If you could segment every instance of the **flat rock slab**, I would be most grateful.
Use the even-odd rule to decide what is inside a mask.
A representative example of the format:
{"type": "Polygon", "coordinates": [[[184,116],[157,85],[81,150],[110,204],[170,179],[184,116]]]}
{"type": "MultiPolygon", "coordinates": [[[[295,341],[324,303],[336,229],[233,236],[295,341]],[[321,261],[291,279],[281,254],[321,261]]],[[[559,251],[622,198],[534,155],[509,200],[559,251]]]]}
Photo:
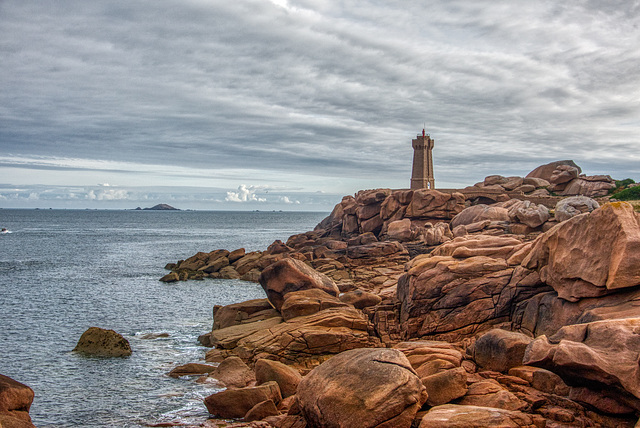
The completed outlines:
{"type": "Polygon", "coordinates": [[[446,404],[440,406],[432,407],[423,418],[418,428],[484,428],[489,427],[512,428],[536,428],[536,424],[531,416],[521,412],[495,408],[475,406],[446,404]]]}
{"type": "Polygon", "coordinates": [[[253,334],[258,331],[265,329],[269,329],[283,322],[282,318],[278,316],[264,320],[254,322],[245,324],[241,324],[215,330],[211,331],[211,339],[214,346],[226,349],[231,349],[235,347],[240,340],[253,334]]]}
{"type": "Polygon", "coordinates": [[[361,311],[348,307],[338,307],[326,309],[311,315],[297,317],[268,329],[260,329],[253,334],[240,340],[234,352],[245,360],[253,360],[263,357],[263,354],[269,354],[291,362],[300,362],[312,356],[336,354],[353,348],[374,347],[380,344],[378,339],[369,335],[367,330],[368,324],[367,319],[361,311]]]}

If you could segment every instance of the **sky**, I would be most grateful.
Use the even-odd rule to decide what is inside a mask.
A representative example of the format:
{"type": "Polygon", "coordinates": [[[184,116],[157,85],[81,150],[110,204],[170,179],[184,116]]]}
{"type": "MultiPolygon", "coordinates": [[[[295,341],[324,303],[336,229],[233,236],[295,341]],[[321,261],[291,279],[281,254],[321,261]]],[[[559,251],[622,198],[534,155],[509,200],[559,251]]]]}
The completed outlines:
{"type": "Polygon", "coordinates": [[[523,176],[540,164],[572,158],[587,175],[603,174],[640,181],[640,2],[636,0],[585,1],[468,1],[178,0],[0,0],[0,208],[30,207],[123,209],[166,203],[182,209],[235,210],[271,209],[328,211],[346,195],[370,188],[408,188],[411,171],[411,140],[425,128],[435,141],[433,153],[436,187],[455,188],[472,185],[488,175],[523,176]]]}

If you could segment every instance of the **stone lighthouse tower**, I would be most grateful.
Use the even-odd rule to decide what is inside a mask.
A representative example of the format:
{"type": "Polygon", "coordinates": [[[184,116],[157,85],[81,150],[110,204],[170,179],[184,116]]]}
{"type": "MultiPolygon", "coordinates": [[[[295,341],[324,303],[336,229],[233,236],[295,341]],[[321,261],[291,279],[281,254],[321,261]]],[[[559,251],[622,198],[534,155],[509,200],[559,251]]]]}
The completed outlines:
{"type": "Polygon", "coordinates": [[[417,135],[417,138],[412,140],[412,145],[414,150],[413,163],[411,182],[411,189],[420,189],[422,188],[435,189],[435,182],[433,170],[432,150],[434,146],[434,141],[429,135],[425,135],[425,131],[423,128],[422,135],[417,135]]]}

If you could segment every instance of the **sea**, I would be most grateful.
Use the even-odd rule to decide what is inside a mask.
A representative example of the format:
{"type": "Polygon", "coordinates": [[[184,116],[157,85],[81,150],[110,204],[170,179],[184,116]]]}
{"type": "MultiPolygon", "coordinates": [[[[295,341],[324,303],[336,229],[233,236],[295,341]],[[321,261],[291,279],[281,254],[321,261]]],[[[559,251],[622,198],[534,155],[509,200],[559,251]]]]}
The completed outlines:
{"type": "Polygon", "coordinates": [[[164,265],[196,254],[222,248],[232,250],[243,247],[248,251],[263,250],[277,238],[285,241],[291,235],[313,229],[329,213],[307,212],[261,212],[98,210],[0,209],[0,227],[7,228],[9,233],[0,234],[0,373],[30,386],[36,393],[30,414],[35,425],[41,427],[135,427],[169,423],[200,424],[208,418],[203,398],[222,389],[214,384],[197,384],[194,377],[172,378],[166,375],[173,367],[190,362],[202,362],[207,349],[198,343],[197,337],[211,329],[213,306],[266,297],[259,284],[235,280],[209,279],[168,284],[158,281],[165,274],[164,265]],[[130,342],[134,354],[125,358],[86,357],[72,351],[83,332],[93,326],[116,330],[130,342]],[[168,333],[168,337],[155,337],[160,333],[168,333]]]}

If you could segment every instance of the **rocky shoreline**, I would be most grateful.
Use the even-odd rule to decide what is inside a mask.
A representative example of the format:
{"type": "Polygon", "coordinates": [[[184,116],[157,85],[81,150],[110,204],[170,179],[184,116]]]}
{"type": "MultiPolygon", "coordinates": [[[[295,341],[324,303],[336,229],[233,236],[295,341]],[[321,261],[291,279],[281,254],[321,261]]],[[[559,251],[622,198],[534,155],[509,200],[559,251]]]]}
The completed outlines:
{"type": "MultiPolygon", "coordinates": [[[[307,428],[316,427],[637,427],[640,408],[640,216],[630,204],[609,199],[610,190],[635,183],[617,182],[606,176],[585,176],[571,160],[541,166],[524,177],[488,176],[484,181],[464,189],[418,190],[373,189],[346,196],[314,230],[272,243],[266,250],[246,253],[244,249],[204,252],[166,266],[171,271],[160,280],[169,284],[208,278],[233,278],[261,283],[266,298],[213,308],[214,325],[198,339],[209,349],[200,361],[173,368],[170,376],[226,388],[203,401],[211,417],[201,423],[205,427],[307,428]]],[[[31,388],[0,375],[0,427],[32,427],[28,412],[34,395],[31,388]]],[[[153,426],[181,426],[181,422],[161,422],[153,426]]]]}
{"type": "Polygon", "coordinates": [[[204,400],[211,417],[203,426],[240,426],[285,428],[358,426],[367,427],[635,427],[640,411],[640,216],[628,202],[607,202],[604,196],[617,185],[609,176],[583,176],[572,161],[560,161],[537,168],[526,177],[488,177],[484,182],[460,191],[374,189],[345,197],[314,230],[275,242],[262,252],[215,250],[166,266],[172,270],[162,281],[213,278],[234,278],[260,282],[268,298],[214,308],[214,327],[198,340],[212,349],[206,353],[204,367],[194,368],[189,374],[204,373],[198,382],[217,382],[228,388],[204,400]],[[555,205],[536,203],[533,198],[552,198],[555,205]]]}

